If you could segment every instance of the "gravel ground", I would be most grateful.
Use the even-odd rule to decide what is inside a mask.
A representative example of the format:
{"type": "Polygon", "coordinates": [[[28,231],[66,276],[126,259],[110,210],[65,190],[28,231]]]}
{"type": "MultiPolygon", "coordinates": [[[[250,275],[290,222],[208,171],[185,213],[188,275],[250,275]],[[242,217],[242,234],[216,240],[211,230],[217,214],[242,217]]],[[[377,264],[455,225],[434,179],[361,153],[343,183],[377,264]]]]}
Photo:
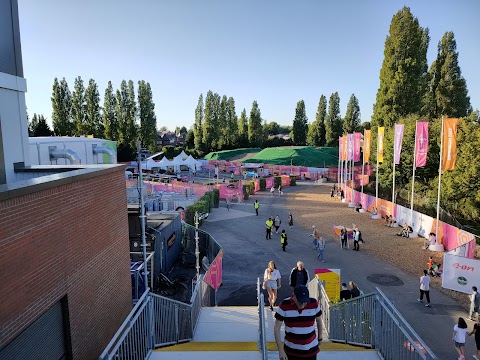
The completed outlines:
{"type": "MultiPolygon", "coordinates": [[[[407,239],[396,235],[400,228],[384,227],[384,220],[371,220],[368,213],[358,213],[352,208],[348,208],[348,203],[342,203],[339,199],[330,197],[331,183],[314,186],[306,186],[299,183],[296,189],[287,198],[287,207],[294,216],[294,221],[308,228],[312,225],[317,225],[320,233],[328,239],[339,240],[333,231],[333,225],[344,225],[351,228],[352,224],[356,224],[362,232],[362,236],[365,241],[360,250],[388,262],[410,274],[420,276],[423,270],[427,268],[427,263],[430,255],[437,262],[443,264],[443,253],[423,250],[425,238],[407,239]]],[[[431,286],[458,301],[459,305],[468,310],[469,306],[468,295],[442,288],[440,277],[431,277],[431,286]]]]}

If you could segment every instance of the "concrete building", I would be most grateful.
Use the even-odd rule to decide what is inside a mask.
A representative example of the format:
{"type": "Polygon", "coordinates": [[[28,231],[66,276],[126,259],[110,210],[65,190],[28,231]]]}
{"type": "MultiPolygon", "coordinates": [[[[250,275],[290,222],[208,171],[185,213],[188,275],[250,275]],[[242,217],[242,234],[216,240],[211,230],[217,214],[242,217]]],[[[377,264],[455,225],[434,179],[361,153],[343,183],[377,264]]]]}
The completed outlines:
{"type": "Polygon", "coordinates": [[[1,296],[0,317],[0,359],[93,359],[98,357],[132,308],[127,210],[123,165],[31,165],[25,103],[26,81],[23,77],[17,0],[0,0],[0,115],[0,292],[1,296]]]}

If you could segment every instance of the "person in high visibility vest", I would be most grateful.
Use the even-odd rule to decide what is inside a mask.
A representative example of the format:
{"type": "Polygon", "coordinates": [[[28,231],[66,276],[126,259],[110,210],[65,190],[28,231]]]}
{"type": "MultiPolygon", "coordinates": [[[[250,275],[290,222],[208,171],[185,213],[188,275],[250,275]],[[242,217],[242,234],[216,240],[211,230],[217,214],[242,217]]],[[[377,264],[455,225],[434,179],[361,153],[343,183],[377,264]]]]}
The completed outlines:
{"type": "Polygon", "coordinates": [[[256,212],[256,216],[258,216],[259,212],[258,214],[259,207],[259,203],[257,199],[256,201],[255,199],[254,206],[256,212]]]}
{"type": "Polygon", "coordinates": [[[287,235],[285,229],[283,229],[280,238],[282,245],[282,249],[285,253],[286,249],[287,244],[288,246],[287,235]]]}
{"type": "Polygon", "coordinates": [[[272,238],[271,232],[273,224],[273,221],[271,217],[266,221],[266,238],[267,240],[272,238]]]}

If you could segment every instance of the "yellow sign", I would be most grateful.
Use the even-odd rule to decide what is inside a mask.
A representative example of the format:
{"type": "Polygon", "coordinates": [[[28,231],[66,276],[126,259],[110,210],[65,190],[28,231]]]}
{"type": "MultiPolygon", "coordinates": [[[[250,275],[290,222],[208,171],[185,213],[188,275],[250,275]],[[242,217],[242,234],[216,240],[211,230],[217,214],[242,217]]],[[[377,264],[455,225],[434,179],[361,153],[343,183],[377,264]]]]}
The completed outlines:
{"type": "Polygon", "coordinates": [[[325,269],[315,269],[315,276],[321,281],[325,282],[325,289],[330,301],[338,301],[340,297],[340,269],[325,269]]]}

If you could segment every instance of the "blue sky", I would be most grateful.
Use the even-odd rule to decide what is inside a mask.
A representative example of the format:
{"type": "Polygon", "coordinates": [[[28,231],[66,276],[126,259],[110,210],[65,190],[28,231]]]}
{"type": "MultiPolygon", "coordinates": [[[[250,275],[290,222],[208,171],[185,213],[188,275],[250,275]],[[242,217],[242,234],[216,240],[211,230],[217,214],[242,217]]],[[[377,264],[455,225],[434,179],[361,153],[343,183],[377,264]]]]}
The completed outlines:
{"type": "Polygon", "coordinates": [[[405,5],[409,7],[422,26],[429,28],[431,38],[428,53],[429,66],[436,56],[438,42],[446,31],[454,31],[462,74],[466,80],[473,109],[480,108],[480,20],[480,0],[447,1],[443,0],[401,1],[370,0],[332,1],[308,0],[299,1],[271,0],[169,0],[145,0],[141,1],[121,0],[47,0],[19,0],[19,10],[24,72],[28,87],[26,98],[29,115],[36,113],[44,114],[51,123],[51,98],[53,79],[65,77],[72,92],[75,77],[81,76],[86,84],[91,77],[97,82],[103,104],[103,94],[109,80],[118,89],[122,80],[145,80],[151,84],[157,118],[157,127],[166,126],[172,130],[177,126],[190,127],[194,121],[194,111],[200,94],[209,90],[235,98],[238,117],[244,107],[249,114],[253,100],[258,101],[263,119],[291,126],[297,101],[304,99],[309,122],[313,122],[321,94],[328,98],[337,90],[341,101],[341,116],[345,114],[348,100],[353,93],[358,98],[363,121],[370,121],[378,87],[385,41],[393,15],[405,5]]]}

